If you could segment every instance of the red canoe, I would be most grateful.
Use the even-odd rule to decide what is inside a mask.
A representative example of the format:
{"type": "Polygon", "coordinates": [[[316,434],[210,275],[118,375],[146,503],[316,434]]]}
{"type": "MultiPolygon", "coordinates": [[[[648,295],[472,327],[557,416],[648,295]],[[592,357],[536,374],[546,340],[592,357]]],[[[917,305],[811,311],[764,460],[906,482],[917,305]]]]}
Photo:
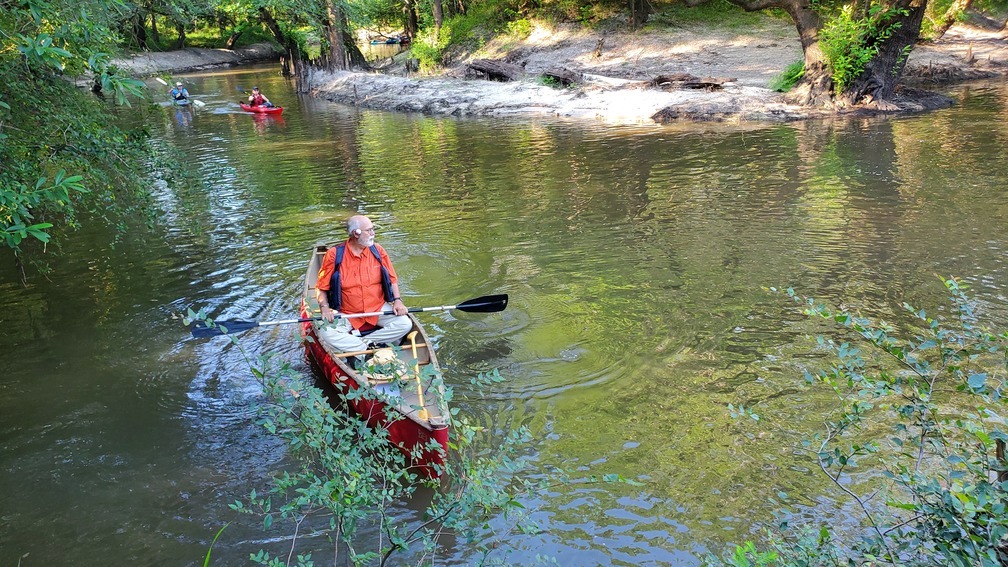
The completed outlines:
{"type": "MultiPolygon", "coordinates": [[[[443,386],[432,383],[431,376],[442,376],[428,336],[413,314],[409,314],[415,332],[416,359],[409,338],[404,338],[393,351],[402,363],[401,368],[409,369],[407,380],[397,384],[386,380],[380,375],[376,378],[366,373],[367,362],[360,372],[346,364],[346,358],[324,347],[318,337],[317,330],[324,323],[320,320],[302,323],[302,333],[307,357],[312,366],[338,390],[347,392],[361,388],[373,388],[391,397],[393,402],[362,398],[353,399],[350,403],[356,413],[365,419],[370,427],[383,427],[388,429],[390,440],[402,449],[412,466],[420,467],[421,474],[430,478],[439,475],[434,465],[443,466],[447,452],[449,435],[448,415],[443,386]],[[432,439],[442,450],[428,448],[432,439]],[[410,457],[415,451],[419,458],[410,457]],[[421,408],[421,389],[423,403],[421,408]]],[[[306,273],[301,309],[301,318],[317,317],[319,312],[315,294],[315,285],[320,266],[328,246],[320,245],[313,249],[306,273]]]]}
{"type": "Polygon", "coordinates": [[[264,114],[281,114],[284,108],[280,106],[266,106],[260,105],[256,106],[252,106],[245,103],[240,103],[241,109],[248,112],[264,114]]]}

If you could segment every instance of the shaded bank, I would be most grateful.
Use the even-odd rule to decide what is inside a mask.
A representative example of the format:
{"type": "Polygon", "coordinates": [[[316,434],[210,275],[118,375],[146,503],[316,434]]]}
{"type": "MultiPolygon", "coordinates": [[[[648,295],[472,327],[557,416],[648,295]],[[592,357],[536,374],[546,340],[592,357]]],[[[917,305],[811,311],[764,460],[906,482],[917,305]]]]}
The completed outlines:
{"type": "Polygon", "coordinates": [[[282,52],[270,43],[260,43],[232,50],[225,49],[190,48],[165,52],[146,52],[115,60],[116,66],[134,76],[155,75],[161,73],[174,73],[191,72],[278,60],[282,52]]]}

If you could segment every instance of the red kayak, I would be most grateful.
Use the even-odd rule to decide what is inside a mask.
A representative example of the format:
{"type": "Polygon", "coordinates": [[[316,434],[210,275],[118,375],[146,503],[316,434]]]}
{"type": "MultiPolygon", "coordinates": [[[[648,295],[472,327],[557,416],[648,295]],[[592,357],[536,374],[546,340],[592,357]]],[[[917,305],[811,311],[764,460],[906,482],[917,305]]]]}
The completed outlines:
{"type": "Polygon", "coordinates": [[[262,105],[254,106],[244,103],[240,103],[241,110],[248,112],[263,114],[281,114],[284,108],[280,106],[266,106],[262,105]]]}
{"type": "MultiPolygon", "coordinates": [[[[417,319],[409,313],[415,333],[411,342],[409,333],[394,349],[384,349],[382,354],[399,358],[398,367],[407,371],[397,380],[381,374],[367,374],[367,361],[359,371],[346,364],[346,354],[326,349],[318,337],[317,330],[325,322],[316,320],[302,323],[302,332],[307,358],[314,368],[337,389],[345,393],[362,388],[372,388],[389,396],[391,402],[360,397],[349,402],[355,412],[367,421],[369,426],[387,428],[390,438],[404,453],[412,466],[419,467],[422,475],[433,478],[439,475],[434,466],[443,466],[448,447],[449,431],[447,406],[444,400],[444,390],[441,385],[432,383],[431,377],[442,375],[429,339],[417,319]],[[428,447],[433,439],[441,450],[428,447]]],[[[301,318],[317,317],[319,312],[315,286],[322,260],[329,246],[320,245],[313,248],[306,274],[301,309],[301,318]]],[[[376,360],[380,354],[369,352],[376,360]]]]}

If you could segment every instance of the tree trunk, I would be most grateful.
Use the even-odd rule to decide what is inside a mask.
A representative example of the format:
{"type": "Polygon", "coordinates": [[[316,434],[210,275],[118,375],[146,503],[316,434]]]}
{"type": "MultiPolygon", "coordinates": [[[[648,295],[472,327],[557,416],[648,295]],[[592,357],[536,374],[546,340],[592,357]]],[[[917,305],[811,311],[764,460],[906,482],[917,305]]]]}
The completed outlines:
{"type": "Polygon", "coordinates": [[[157,15],[150,4],[148,4],[150,11],[151,25],[152,31],[151,35],[154,42],[160,50],[160,41],[159,32],[157,26],[157,15]]]}
{"type": "Polygon", "coordinates": [[[300,47],[294,39],[289,39],[285,47],[285,54],[281,59],[281,75],[285,77],[296,77],[299,71],[299,64],[302,59],[300,47]]]}
{"type": "Polygon", "coordinates": [[[230,35],[226,41],[225,46],[226,49],[233,50],[235,45],[237,41],[243,33],[242,31],[237,31],[230,35]]]}
{"type": "Polygon", "coordinates": [[[497,60],[481,59],[475,59],[467,65],[467,73],[471,75],[490,80],[502,82],[506,82],[520,80],[525,74],[524,70],[521,66],[506,62],[497,60]]]}
{"type": "Polygon", "coordinates": [[[138,14],[133,20],[133,34],[136,40],[137,44],[139,50],[146,51],[148,50],[147,35],[145,25],[145,18],[138,14]]]}
{"type": "MultiPolygon", "coordinates": [[[[891,9],[903,9],[907,15],[895,14],[882,24],[900,24],[890,36],[879,43],[877,55],[868,63],[864,72],[841,92],[838,100],[834,99],[835,86],[832,77],[832,71],[826,61],[820,45],[819,36],[822,20],[814,8],[816,2],[808,0],[727,0],[749,12],[777,8],[787,12],[794,22],[800,38],[804,56],[804,74],[800,82],[785,95],[787,102],[812,106],[829,106],[868,103],[880,104],[893,96],[897,84],[904,70],[907,58],[919,34],[927,0],[896,0],[887,6],[891,9]]],[[[855,13],[861,17],[868,17],[871,4],[870,0],[853,0],[855,13]]],[[[704,3],[708,0],[683,0],[687,6],[696,6],[704,3]]]]}
{"type": "Polygon", "coordinates": [[[300,57],[292,61],[292,65],[294,70],[294,79],[296,92],[303,94],[310,92],[310,72],[304,60],[300,57]]]}
{"type": "Polygon", "coordinates": [[[259,9],[261,19],[273,35],[274,39],[281,45],[287,45],[287,40],[275,19],[274,19],[269,11],[264,6],[259,9]]]}
{"type": "Polygon", "coordinates": [[[629,0],[630,16],[630,23],[631,29],[637,29],[643,26],[647,21],[651,10],[651,6],[649,0],[629,0]]]}
{"type": "Polygon", "coordinates": [[[370,65],[361,51],[354,38],[348,29],[344,29],[343,36],[344,47],[346,51],[351,69],[357,69],[367,71],[372,69],[370,65]]]}
{"type": "Polygon", "coordinates": [[[173,50],[178,50],[183,48],[186,37],[186,33],[184,25],[176,22],[176,29],[178,34],[178,38],[172,47],[173,50]]]}
{"type": "Polygon", "coordinates": [[[809,6],[794,2],[785,7],[795,24],[803,50],[804,62],[804,74],[800,82],[784,96],[788,102],[809,106],[833,106],[832,96],[833,86],[832,75],[820,47],[818,33],[822,23],[819,14],[809,6]]]}
{"type": "Polygon", "coordinates": [[[404,0],[403,9],[405,16],[405,30],[407,34],[411,39],[417,37],[418,27],[418,17],[416,11],[416,0],[404,0]]]}
{"type": "Polygon", "coordinates": [[[273,35],[277,42],[284,47],[285,53],[281,58],[281,74],[286,77],[294,76],[298,71],[294,62],[300,58],[300,51],[295,41],[291,38],[287,38],[272,15],[264,6],[259,9],[261,19],[273,35]]]}
{"type": "Polygon", "coordinates": [[[892,8],[903,8],[907,10],[907,15],[895,14],[886,24],[899,23],[898,28],[878,46],[878,53],[866,66],[865,71],[841,92],[838,100],[845,105],[854,105],[863,103],[880,104],[892,99],[910,53],[918,38],[927,0],[909,0],[894,4],[892,8]]]}
{"type": "Polygon", "coordinates": [[[345,26],[345,18],[341,7],[337,5],[331,0],[326,0],[327,16],[328,21],[324,27],[329,46],[329,50],[326,67],[330,70],[347,70],[349,61],[347,52],[343,38],[345,26]]]}
{"type": "Polygon", "coordinates": [[[444,14],[442,4],[442,0],[433,0],[433,13],[435,25],[434,35],[436,41],[439,36],[440,30],[443,24],[444,14]]]}
{"type": "Polygon", "coordinates": [[[972,4],[972,0],[955,0],[942,17],[934,31],[935,35],[934,40],[940,39],[956,21],[957,17],[970,8],[972,4]]]}

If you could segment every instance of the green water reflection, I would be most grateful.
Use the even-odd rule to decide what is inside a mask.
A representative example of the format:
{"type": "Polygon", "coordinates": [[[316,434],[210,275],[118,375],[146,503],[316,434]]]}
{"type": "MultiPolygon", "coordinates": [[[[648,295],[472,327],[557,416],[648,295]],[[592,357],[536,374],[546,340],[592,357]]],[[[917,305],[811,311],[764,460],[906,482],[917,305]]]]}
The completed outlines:
{"type": "MultiPolygon", "coordinates": [[[[0,547],[51,558],[45,525],[53,515],[65,518],[56,531],[76,552],[95,553],[114,540],[121,558],[158,558],[158,564],[192,564],[222,523],[235,519],[225,505],[276,469],[283,453],[251,425],[249,404],[257,398],[238,352],[224,342],[193,342],[169,314],[193,306],[226,318],[286,318],[292,313],[310,245],[339,238],[341,221],[354,211],[371,215],[395,261],[410,306],[441,305],[497,291],[512,295],[508,311],[491,316],[444,312],[426,319],[450,378],[466,396],[458,405],[489,424],[526,423],[538,439],[529,449],[539,463],[589,474],[615,472],[644,484],[564,488],[530,501],[547,533],[519,541],[522,551],[508,559],[523,563],[544,552],[570,564],[693,564],[700,553],[755,536],[786,491],[800,515],[849,523],[849,515],[792,442],[818,427],[829,400],[803,386],[803,369],[822,363],[811,336],[827,329],[798,315],[788,301],[763,289],[782,286],[898,321],[900,301],[936,308],[944,298],[935,273],[968,278],[988,321],[1005,326],[1005,179],[1004,86],[978,85],[956,90],[958,107],[924,116],[766,126],[611,127],[554,121],[462,120],[362,111],[298,97],[271,70],[195,75],[191,89],[208,107],[180,120],[173,109],[152,109],[145,119],[207,184],[158,189],[161,224],[112,250],[98,229],[79,234],[79,246],[52,281],[38,278],[25,290],[5,267],[0,291],[7,305],[0,323],[18,331],[1,338],[3,465],[0,484],[20,495],[0,504],[5,530],[0,547]],[[257,118],[238,111],[234,92],[253,81],[286,109],[281,119],[257,118]],[[489,393],[468,390],[468,376],[497,366],[508,381],[489,393]],[[756,407],[762,422],[742,429],[727,413],[729,403],[756,407]],[[82,496],[52,498],[71,470],[74,482],[97,488],[82,496]],[[76,458],[61,459],[61,447],[74,447],[76,458]],[[102,509],[128,510],[105,519],[102,509]]],[[[222,561],[236,565],[252,550],[273,545],[255,525],[237,525],[214,547],[222,561]]],[[[252,350],[276,349],[306,370],[292,328],[245,336],[252,350]]],[[[450,563],[473,560],[462,545],[447,551],[450,563]]],[[[322,536],[305,540],[325,548],[322,536]]]]}

